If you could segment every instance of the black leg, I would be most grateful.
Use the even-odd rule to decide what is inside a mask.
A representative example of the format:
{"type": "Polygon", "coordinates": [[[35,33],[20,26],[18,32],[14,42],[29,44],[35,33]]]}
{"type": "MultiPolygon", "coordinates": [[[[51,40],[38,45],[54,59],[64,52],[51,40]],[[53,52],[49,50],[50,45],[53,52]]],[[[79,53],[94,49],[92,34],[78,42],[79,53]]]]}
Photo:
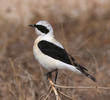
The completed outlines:
{"type": "Polygon", "coordinates": [[[56,85],[56,81],[58,76],[58,70],[56,68],[55,79],[55,83],[56,85]]]}
{"type": "Polygon", "coordinates": [[[57,69],[53,70],[47,73],[47,78],[52,78],[52,73],[56,71],[56,70],[57,69]]]}
{"type": "Polygon", "coordinates": [[[52,73],[55,72],[55,84],[58,76],[58,69],[56,69],[52,71],[47,73],[47,78],[51,78],[52,80],[52,73]]]}
{"type": "Polygon", "coordinates": [[[52,72],[48,72],[47,74],[47,78],[50,78],[51,80],[52,76],[52,72]]]}

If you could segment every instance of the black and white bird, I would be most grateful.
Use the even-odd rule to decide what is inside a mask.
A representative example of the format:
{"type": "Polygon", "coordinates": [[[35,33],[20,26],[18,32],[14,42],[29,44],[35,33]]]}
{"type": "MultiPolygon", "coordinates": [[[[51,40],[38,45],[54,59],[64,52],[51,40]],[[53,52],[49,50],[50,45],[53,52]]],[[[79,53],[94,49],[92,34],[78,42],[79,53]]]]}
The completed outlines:
{"type": "Polygon", "coordinates": [[[50,77],[52,72],[56,71],[56,75],[55,80],[55,82],[57,77],[58,71],[58,69],[67,69],[77,73],[83,74],[84,75],[91,79],[91,80],[96,81],[96,80],[92,75],[88,74],[87,69],[81,65],[77,63],[73,57],[69,54],[67,52],[64,48],[61,43],[60,43],[54,38],[54,34],[52,26],[46,21],[42,20],[35,24],[31,25],[28,26],[30,26],[34,28],[35,28],[35,30],[38,36],[34,43],[33,50],[34,55],[35,57],[38,61],[44,68],[48,70],[48,74],[47,72],[48,77],[50,77]]]}

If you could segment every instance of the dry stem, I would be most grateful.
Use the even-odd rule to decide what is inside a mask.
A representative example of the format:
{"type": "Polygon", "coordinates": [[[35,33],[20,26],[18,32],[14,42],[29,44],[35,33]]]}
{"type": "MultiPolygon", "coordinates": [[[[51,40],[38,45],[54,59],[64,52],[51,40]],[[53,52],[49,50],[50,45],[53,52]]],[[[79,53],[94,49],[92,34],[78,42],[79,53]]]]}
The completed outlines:
{"type": "Polygon", "coordinates": [[[110,90],[110,87],[104,87],[98,86],[100,87],[96,86],[92,86],[88,87],[82,86],[75,87],[71,86],[65,86],[54,84],[50,78],[48,78],[49,83],[51,88],[49,92],[45,98],[44,99],[44,100],[48,100],[47,99],[51,93],[53,91],[55,95],[56,99],[57,100],[61,100],[61,99],[58,93],[59,93],[68,98],[71,99],[71,97],[67,95],[62,92],[57,90],[56,88],[70,89],[99,89],[106,90],[110,90]]]}
{"type": "Polygon", "coordinates": [[[59,97],[58,93],[57,89],[56,89],[54,84],[50,78],[48,78],[48,80],[54,93],[56,97],[56,100],[61,100],[60,95],[59,97]]]}
{"type": "Polygon", "coordinates": [[[55,87],[67,89],[97,89],[110,90],[110,87],[104,87],[98,86],[100,87],[96,86],[92,86],[88,87],[82,86],[75,87],[71,86],[64,86],[53,84],[55,87]]]}

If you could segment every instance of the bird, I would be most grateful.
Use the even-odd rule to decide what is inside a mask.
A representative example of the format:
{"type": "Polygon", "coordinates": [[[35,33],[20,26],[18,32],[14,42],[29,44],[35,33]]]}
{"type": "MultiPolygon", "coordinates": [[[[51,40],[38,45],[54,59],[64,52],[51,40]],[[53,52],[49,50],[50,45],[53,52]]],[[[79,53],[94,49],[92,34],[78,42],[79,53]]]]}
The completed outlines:
{"type": "Polygon", "coordinates": [[[83,66],[76,62],[76,61],[65,49],[62,44],[55,39],[54,33],[53,29],[51,25],[48,21],[42,20],[39,21],[35,24],[30,24],[29,26],[34,28],[35,30],[35,32],[38,36],[35,41],[34,44],[33,49],[33,53],[35,57],[35,58],[42,66],[43,67],[48,71],[46,75],[48,76],[46,77],[51,77],[53,72],[56,72],[55,81],[55,83],[57,78],[58,72],[58,70],[62,69],[66,69],[76,73],[82,74],[89,78],[93,81],[96,82],[96,78],[94,77],[90,74],[89,74],[87,69],[83,66]]]}

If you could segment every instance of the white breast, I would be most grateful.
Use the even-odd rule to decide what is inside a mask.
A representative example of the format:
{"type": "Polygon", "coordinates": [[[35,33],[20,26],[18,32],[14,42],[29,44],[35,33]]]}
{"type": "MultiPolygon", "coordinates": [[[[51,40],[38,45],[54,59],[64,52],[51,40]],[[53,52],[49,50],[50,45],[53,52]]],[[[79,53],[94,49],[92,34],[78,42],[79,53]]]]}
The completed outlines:
{"type": "MultiPolygon", "coordinates": [[[[59,61],[52,58],[42,53],[38,47],[38,42],[42,40],[47,40],[47,36],[46,38],[40,37],[38,37],[35,41],[33,48],[33,52],[36,59],[37,61],[38,59],[38,61],[42,66],[48,70],[50,70],[50,71],[54,69],[56,69],[57,66],[59,66],[59,61]]],[[[60,44],[59,45],[58,42],[56,40],[52,38],[49,38],[48,41],[53,42],[57,45],[58,44],[58,45],[62,46],[60,44]]],[[[62,48],[63,48],[64,47],[62,47],[62,48]]]]}

